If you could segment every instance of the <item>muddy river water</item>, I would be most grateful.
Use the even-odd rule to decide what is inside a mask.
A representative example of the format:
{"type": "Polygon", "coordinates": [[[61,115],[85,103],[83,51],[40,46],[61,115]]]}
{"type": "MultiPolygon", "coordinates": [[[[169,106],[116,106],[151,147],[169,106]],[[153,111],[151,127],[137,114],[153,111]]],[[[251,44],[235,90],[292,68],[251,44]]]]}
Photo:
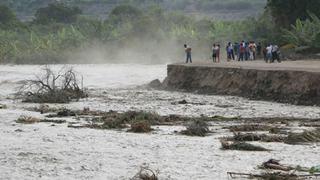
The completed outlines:
{"type": "MultiPolygon", "coordinates": [[[[172,133],[183,128],[178,126],[166,126],[156,127],[156,131],[150,134],[137,134],[112,130],[72,129],[63,124],[53,126],[49,123],[28,124],[16,124],[15,120],[22,115],[42,117],[40,113],[25,110],[29,107],[39,106],[37,104],[21,103],[21,99],[16,99],[14,95],[17,91],[23,80],[30,79],[41,72],[42,66],[28,65],[0,65],[0,104],[6,105],[7,109],[0,109],[0,179],[108,179],[113,180],[130,178],[138,171],[140,166],[145,164],[160,171],[159,178],[164,179],[205,179],[227,179],[227,171],[235,171],[248,172],[257,171],[256,166],[271,158],[276,158],[288,164],[296,164],[307,166],[319,164],[320,158],[320,144],[312,144],[307,146],[295,145],[295,146],[277,143],[263,143],[264,146],[273,150],[269,152],[253,152],[221,151],[218,138],[229,133],[224,131],[205,137],[187,137],[172,133]]],[[[175,114],[187,116],[198,116],[203,115],[212,116],[216,115],[230,117],[284,117],[307,118],[320,118],[320,107],[299,106],[261,101],[254,101],[239,97],[227,96],[202,95],[189,93],[160,91],[146,88],[141,86],[155,79],[163,80],[166,75],[166,65],[107,64],[100,65],[70,65],[83,76],[84,87],[88,89],[89,97],[66,105],[57,104],[50,106],[65,107],[73,109],[81,109],[88,107],[93,110],[113,111],[142,110],[156,112],[162,115],[175,114]],[[183,104],[176,103],[184,99],[189,103],[183,104]]],[[[63,65],[53,65],[52,68],[58,71],[63,65]]]]}

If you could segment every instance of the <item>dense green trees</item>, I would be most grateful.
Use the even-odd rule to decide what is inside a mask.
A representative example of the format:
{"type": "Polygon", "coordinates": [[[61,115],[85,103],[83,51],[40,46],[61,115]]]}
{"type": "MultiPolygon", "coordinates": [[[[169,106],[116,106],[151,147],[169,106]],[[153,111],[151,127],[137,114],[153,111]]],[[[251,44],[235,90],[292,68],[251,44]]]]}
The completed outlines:
{"type": "Polygon", "coordinates": [[[279,41],[292,44],[296,46],[307,46],[313,49],[319,49],[320,47],[319,43],[320,39],[320,19],[319,21],[320,13],[320,0],[268,0],[267,5],[266,12],[271,14],[275,26],[273,28],[274,33],[279,41]]]}
{"type": "Polygon", "coordinates": [[[52,3],[54,4],[50,4],[46,7],[38,9],[35,15],[35,22],[38,23],[43,24],[47,24],[56,22],[65,23],[70,23],[75,21],[77,17],[77,16],[81,14],[81,10],[79,8],[75,7],[68,7],[61,3],[52,3]]]}
{"type": "Polygon", "coordinates": [[[320,18],[313,14],[309,14],[310,18],[309,18],[304,21],[303,21],[299,19],[296,20],[295,24],[291,25],[291,28],[288,30],[284,30],[284,35],[283,35],[286,41],[293,44],[297,46],[307,46],[311,48],[313,48],[320,49],[320,18]]]}
{"type": "Polygon", "coordinates": [[[214,14],[218,11],[226,11],[222,14],[228,14],[229,11],[239,11],[243,12],[242,18],[244,18],[248,15],[256,15],[258,11],[262,11],[265,4],[267,0],[58,0],[60,1],[54,0],[1,0],[1,4],[2,3],[8,6],[12,9],[17,13],[18,17],[27,20],[33,19],[29,16],[33,16],[36,11],[40,8],[45,7],[50,3],[59,2],[63,3],[69,6],[77,6],[81,8],[85,14],[106,18],[107,16],[114,7],[121,5],[131,5],[142,9],[146,9],[151,6],[156,5],[161,7],[166,11],[175,11],[196,12],[202,15],[209,15],[214,14]]]}
{"type": "Polygon", "coordinates": [[[309,16],[309,12],[310,13],[314,14],[319,17],[320,15],[320,1],[318,0],[268,0],[267,5],[268,11],[269,9],[274,19],[277,26],[287,28],[292,24],[296,23],[296,19],[306,20],[309,16]]]}
{"type": "Polygon", "coordinates": [[[34,21],[21,23],[10,9],[0,6],[0,62],[31,63],[46,63],[50,62],[59,63],[66,61],[78,53],[97,49],[110,59],[117,59],[117,55],[126,55],[130,58],[135,54],[140,54],[143,59],[155,59],[160,56],[164,59],[175,59],[181,55],[181,44],[190,43],[195,51],[195,55],[202,59],[208,58],[211,44],[215,42],[222,44],[229,41],[254,40],[264,43],[275,43],[284,44],[291,43],[297,46],[308,46],[319,48],[320,36],[319,19],[316,14],[308,14],[306,19],[294,21],[295,25],[289,26],[285,30],[274,22],[278,17],[270,0],[267,9],[262,16],[239,21],[214,21],[208,17],[199,19],[178,11],[166,11],[160,6],[153,5],[146,8],[140,8],[130,5],[131,0],[127,0],[129,4],[120,5],[111,10],[108,19],[104,20],[93,17],[82,15],[80,10],[66,4],[52,4],[37,10],[34,21]],[[9,26],[10,22],[20,23],[25,26],[9,26]]]}
{"type": "Polygon", "coordinates": [[[2,5],[0,5],[0,28],[4,29],[4,28],[8,29],[6,28],[12,28],[12,27],[17,25],[18,21],[13,11],[6,6],[2,5]]]}

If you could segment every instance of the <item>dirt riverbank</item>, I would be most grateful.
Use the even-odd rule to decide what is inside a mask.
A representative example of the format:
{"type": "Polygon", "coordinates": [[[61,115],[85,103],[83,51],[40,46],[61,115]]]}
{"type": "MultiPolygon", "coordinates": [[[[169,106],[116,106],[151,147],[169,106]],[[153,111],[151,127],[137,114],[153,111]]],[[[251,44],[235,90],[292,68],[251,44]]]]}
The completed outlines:
{"type": "Polygon", "coordinates": [[[167,72],[167,77],[163,83],[166,89],[199,93],[204,94],[232,95],[250,98],[252,99],[273,101],[285,103],[304,105],[320,105],[320,61],[302,61],[268,64],[261,61],[254,62],[245,62],[243,63],[235,62],[216,64],[203,63],[189,64],[174,64],[168,65],[167,72]]]}

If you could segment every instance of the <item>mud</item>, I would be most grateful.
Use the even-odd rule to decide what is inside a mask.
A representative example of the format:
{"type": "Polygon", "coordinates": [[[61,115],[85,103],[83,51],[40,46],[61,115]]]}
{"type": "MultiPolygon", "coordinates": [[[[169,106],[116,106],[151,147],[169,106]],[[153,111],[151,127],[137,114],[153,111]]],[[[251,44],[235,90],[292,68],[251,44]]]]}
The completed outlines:
{"type": "Polygon", "coordinates": [[[189,66],[176,64],[167,66],[167,78],[164,80],[163,85],[167,90],[173,90],[189,92],[194,92],[202,94],[233,95],[258,100],[264,100],[285,103],[303,105],[320,105],[320,72],[314,71],[291,69],[272,70],[272,67],[266,68],[265,67],[254,69],[254,67],[248,68],[239,68],[236,66],[199,66],[195,65],[189,66]]]}

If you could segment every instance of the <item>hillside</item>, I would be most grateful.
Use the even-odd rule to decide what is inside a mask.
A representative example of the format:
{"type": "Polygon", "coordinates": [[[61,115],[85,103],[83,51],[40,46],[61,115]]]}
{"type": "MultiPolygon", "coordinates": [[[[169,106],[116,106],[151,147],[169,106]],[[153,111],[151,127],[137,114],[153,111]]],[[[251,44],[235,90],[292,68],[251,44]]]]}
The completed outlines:
{"type": "Polygon", "coordinates": [[[236,19],[243,19],[249,16],[255,16],[262,12],[264,7],[266,3],[266,0],[2,0],[3,4],[7,5],[14,10],[20,19],[24,20],[28,20],[32,19],[35,12],[38,8],[46,6],[50,3],[57,2],[62,2],[67,4],[71,6],[77,6],[83,11],[85,15],[99,17],[102,19],[106,18],[111,10],[116,6],[123,4],[129,4],[134,5],[140,8],[147,8],[151,6],[156,5],[161,6],[164,10],[171,11],[181,11],[187,14],[191,14],[195,15],[199,17],[208,17],[216,19],[223,19],[227,20],[236,19]]]}

